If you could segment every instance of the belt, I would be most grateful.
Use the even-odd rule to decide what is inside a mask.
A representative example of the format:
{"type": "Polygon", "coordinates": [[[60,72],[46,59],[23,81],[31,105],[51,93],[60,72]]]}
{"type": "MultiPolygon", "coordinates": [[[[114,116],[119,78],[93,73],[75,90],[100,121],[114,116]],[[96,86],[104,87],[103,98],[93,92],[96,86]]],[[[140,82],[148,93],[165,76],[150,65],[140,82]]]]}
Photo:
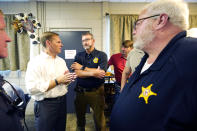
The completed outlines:
{"type": "Polygon", "coordinates": [[[58,101],[63,99],[64,97],[64,95],[59,97],[53,98],[44,98],[43,102],[44,101],[58,101]]]}
{"type": "Polygon", "coordinates": [[[99,87],[93,88],[87,88],[79,86],[77,86],[74,90],[77,92],[81,93],[88,92],[92,92],[96,91],[99,87]]]}

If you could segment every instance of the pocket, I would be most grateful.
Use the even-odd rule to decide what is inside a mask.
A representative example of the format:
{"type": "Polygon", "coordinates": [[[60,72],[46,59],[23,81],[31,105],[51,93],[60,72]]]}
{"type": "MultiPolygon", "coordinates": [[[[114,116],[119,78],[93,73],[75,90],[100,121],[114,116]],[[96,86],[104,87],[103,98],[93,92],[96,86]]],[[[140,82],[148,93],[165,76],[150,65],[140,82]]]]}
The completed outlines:
{"type": "Polygon", "coordinates": [[[105,98],[104,93],[105,93],[103,84],[98,90],[99,90],[99,100],[98,98],[99,102],[99,103],[101,107],[101,109],[104,109],[105,107],[105,98]]]}
{"type": "Polygon", "coordinates": [[[34,113],[35,117],[39,117],[40,115],[40,114],[39,111],[40,113],[39,109],[40,111],[39,104],[38,102],[34,102],[34,113]]]}
{"type": "Polygon", "coordinates": [[[104,90],[104,86],[102,84],[101,88],[100,86],[98,90],[100,95],[103,96],[104,96],[105,92],[104,90]]]}

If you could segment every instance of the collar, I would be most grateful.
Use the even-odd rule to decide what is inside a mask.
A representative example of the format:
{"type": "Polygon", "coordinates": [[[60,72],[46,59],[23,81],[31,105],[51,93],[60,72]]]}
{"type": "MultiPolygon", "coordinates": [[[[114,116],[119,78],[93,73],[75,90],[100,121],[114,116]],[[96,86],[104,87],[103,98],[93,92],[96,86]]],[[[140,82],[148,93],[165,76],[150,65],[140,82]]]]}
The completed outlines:
{"type": "MultiPolygon", "coordinates": [[[[46,58],[54,59],[54,58],[46,53],[46,52],[43,51],[40,53],[41,57],[46,58]]],[[[57,57],[56,55],[56,57],[55,60],[57,57]]]]}
{"type": "Polygon", "coordinates": [[[94,49],[89,55],[86,51],[85,56],[95,56],[96,51],[95,47],[94,49]]]}
{"type": "Polygon", "coordinates": [[[152,70],[160,70],[162,67],[173,53],[179,44],[180,43],[176,41],[178,41],[182,38],[186,36],[186,31],[185,31],[178,33],[169,43],[162,51],[159,55],[155,62],[148,68],[150,69],[148,69],[141,74],[142,67],[143,67],[148,57],[148,55],[146,52],[142,59],[139,65],[138,67],[137,65],[136,71],[132,74],[132,78],[131,76],[129,80],[130,81],[128,87],[132,87],[133,82],[137,81],[140,75],[143,75],[151,71],[152,70]]]}
{"type": "Polygon", "coordinates": [[[121,52],[120,55],[121,53],[120,58],[122,58],[126,60],[128,56],[128,54],[126,58],[124,57],[123,56],[121,52]]]}
{"type": "MultiPolygon", "coordinates": [[[[160,70],[162,67],[173,53],[175,50],[175,48],[176,50],[178,45],[179,47],[179,43],[178,41],[182,39],[182,38],[186,36],[186,31],[185,31],[178,33],[167,45],[161,52],[155,61],[150,68],[146,71],[151,70],[160,70]]],[[[147,59],[148,58],[148,54],[146,54],[143,60],[143,65],[141,66],[143,66],[147,59]]]]}

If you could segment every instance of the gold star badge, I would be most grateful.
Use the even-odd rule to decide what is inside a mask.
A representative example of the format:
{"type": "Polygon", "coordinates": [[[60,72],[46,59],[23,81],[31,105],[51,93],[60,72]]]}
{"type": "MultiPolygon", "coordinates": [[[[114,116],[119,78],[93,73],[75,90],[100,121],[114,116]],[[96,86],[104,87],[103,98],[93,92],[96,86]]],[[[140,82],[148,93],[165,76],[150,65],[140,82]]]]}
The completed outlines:
{"type": "Polygon", "coordinates": [[[158,94],[151,91],[152,84],[149,85],[149,86],[145,88],[142,86],[142,92],[139,96],[139,98],[143,97],[145,101],[146,104],[148,104],[148,98],[152,95],[158,96],[156,95],[158,94]]]}
{"type": "Polygon", "coordinates": [[[98,58],[96,56],[93,60],[94,63],[98,63],[98,58]]]}

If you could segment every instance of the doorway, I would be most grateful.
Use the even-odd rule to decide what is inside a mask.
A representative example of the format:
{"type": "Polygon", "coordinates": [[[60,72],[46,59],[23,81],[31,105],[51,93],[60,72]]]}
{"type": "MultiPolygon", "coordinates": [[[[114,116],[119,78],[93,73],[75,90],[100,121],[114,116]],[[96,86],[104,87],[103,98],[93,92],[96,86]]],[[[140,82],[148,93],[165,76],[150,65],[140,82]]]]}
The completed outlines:
{"type": "MultiPolygon", "coordinates": [[[[49,30],[55,32],[59,34],[60,38],[62,41],[63,45],[61,53],[57,56],[59,56],[65,60],[68,68],[71,71],[70,67],[74,60],[74,57],[68,57],[65,55],[67,51],[68,52],[76,52],[76,55],[79,52],[84,51],[84,49],[82,45],[82,41],[81,38],[82,34],[86,33],[87,32],[91,32],[91,29],[58,29],[53,28],[49,30]]],[[[74,87],[76,86],[76,82],[77,81],[73,82],[68,86],[67,101],[67,113],[73,113],[75,112],[74,105],[74,100],[75,96],[74,87]]]]}

